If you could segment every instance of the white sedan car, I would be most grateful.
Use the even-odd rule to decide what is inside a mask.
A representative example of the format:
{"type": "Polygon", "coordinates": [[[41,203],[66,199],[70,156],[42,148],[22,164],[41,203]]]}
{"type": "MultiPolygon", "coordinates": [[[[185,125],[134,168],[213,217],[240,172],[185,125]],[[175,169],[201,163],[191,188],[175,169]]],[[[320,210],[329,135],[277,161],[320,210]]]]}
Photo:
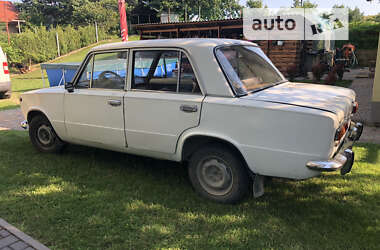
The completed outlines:
{"type": "Polygon", "coordinates": [[[89,52],[72,81],[64,86],[31,91],[21,95],[21,107],[26,120],[21,126],[28,127],[31,141],[40,152],[58,152],[66,142],[162,159],[188,163],[189,177],[196,191],[205,197],[219,202],[230,203],[238,202],[247,194],[252,183],[255,198],[263,194],[263,181],[265,176],[302,179],[318,176],[321,172],[340,170],[342,174],[348,173],[353,165],[354,154],[351,150],[352,143],[360,137],[363,125],[351,122],[351,116],[358,108],[353,90],[339,87],[288,82],[257,45],[246,41],[222,39],[172,39],[168,40],[151,40],[110,44],[96,47],[89,52]]]}

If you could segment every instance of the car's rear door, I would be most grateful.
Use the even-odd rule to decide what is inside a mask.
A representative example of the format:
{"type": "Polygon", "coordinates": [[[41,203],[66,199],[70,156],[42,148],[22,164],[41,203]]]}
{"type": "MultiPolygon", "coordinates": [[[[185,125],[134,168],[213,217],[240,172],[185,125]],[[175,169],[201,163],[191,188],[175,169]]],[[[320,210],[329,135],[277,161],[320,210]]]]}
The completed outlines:
{"type": "Polygon", "coordinates": [[[106,146],[112,148],[124,148],[126,144],[124,125],[124,116],[123,105],[125,92],[127,65],[127,59],[128,51],[113,51],[97,53],[88,58],[86,66],[76,81],[74,92],[65,94],[64,106],[65,112],[65,124],[68,136],[72,141],[97,146],[106,146]]]}
{"type": "Polygon", "coordinates": [[[130,90],[126,92],[124,103],[125,107],[125,121],[126,135],[129,148],[171,154],[175,152],[178,138],[187,129],[198,126],[200,118],[201,108],[203,96],[196,77],[188,57],[183,51],[175,49],[136,49],[131,52],[130,65],[131,63],[130,90]]]}

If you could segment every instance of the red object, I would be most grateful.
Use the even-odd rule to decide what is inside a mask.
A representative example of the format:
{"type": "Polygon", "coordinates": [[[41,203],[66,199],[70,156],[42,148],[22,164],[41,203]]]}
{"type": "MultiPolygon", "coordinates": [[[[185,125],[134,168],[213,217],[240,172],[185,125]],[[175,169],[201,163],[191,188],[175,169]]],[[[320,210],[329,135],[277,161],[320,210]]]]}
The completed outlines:
{"type": "Polygon", "coordinates": [[[8,37],[8,44],[10,44],[10,37],[9,32],[8,23],[13,21],[14,20],[18,19],[18,14],[16,9],[12,2],[8,1],[0,1],[0,23],[5,23],[8,37]]]}
{"type": "Polygon", "coordinates": [[[18,19],[18,14],[16,9],[12,2],[8,1],[0,1],[0,22],[4,22],[7,23],[18,19]]]}
{"type": "Polygon", "coordinates": [[[128,29],[126,15],[125,5],[125,1],[123,0],[118,0],[118,5],[120,17],[120,26],[122,41],[128,41],[128,29]]]}
{"type": "Polygon", "coordinates": [[[9,71],[7,62],[3,62],[3,66],[4,74],[9,74],[9,71]]]}
{"type": "Polygon", "coordinates": [[[358,109],[359,106],[358,102],[355,102],[354,104],[352,113],[356,113],[358,109]]]}

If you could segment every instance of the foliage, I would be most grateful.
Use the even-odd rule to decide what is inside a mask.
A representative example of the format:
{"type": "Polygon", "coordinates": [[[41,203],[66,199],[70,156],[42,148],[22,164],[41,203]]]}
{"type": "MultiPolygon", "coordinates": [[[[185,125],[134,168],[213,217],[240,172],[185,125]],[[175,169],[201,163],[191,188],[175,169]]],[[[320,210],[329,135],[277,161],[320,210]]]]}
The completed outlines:
{"type": "Polygon", "coordinates": [[[263,7],[263,3],[262,0],[247,0],[246,5],[247,7],[252,8],[261,8],[263,7]]]}
{"type": "Polygon", "coordinates": [[[74,24],[79,25],[87,23],[91,23],[91,24],[96,22],[100,24],[109,33],[117,34],[119,26],[119,14],[117,1],[113,0],[92,1],[88,0],[78,0],[74,3],[73,8],[72,18],[74,24]]]}
{"type": "MultiPolygon", "coordinates": [[[[64,26],[66,27],[58,26],[54,28],[47,29],[43,26],[35,27],[32,29],[27,29],[19,34],[12,34],[11,39],[11,44],[9,45],[5,42],[0,40],[0,43],[4,49],[8,56],[9,63],[23,63],[23,64],[44,62],[57,57],[56,32],[58,35],[61,55],[65,54],[69,52],[83,47],[96,42],[95,27],[92,25],[76,28],[70,25],[64,26]]],[[[109,37],[101,26],[98,29],[99,40],[103,40],[109,37]]]]}
{"type": "MultiPolygon", "coordinates": [[[[42,25],[48,27],[50,26],[74,24],[75,26],[96,22],[107,23],[107,26],[118,26],[118,2],[115,0],[101,0],[99,1],[87,0],[23,0],[20,2],[15,4],[20,14],[20,18],[25,19],[33,25],[42,25]]],[[[130,0],[125,2],[127,11],[130,11],[135,4],[137,4],[137,0],[130,0]]]]}
{"type": "Polygon", "coordinates": [[[200,19],[203,20],[211,20],[229,18],[235,18],[240,16],[241,7],[238,0],[198,0],[200,1],[194,0],[187,0],[182,2],[179,6],[182,11],[183,5],[182,3],[186,3],[188,7],[188,14],[191,19],[195,17],[199,18],[198,15],[199,9],[201,14],[200,19]]]}
{"type": "MultiPolygon", "coordinates": [[[[363,11],[362,13],[358,7],[356,7],[353,9],[352,9],[348,7],[349,13],[349,22],[358,22],[362,20],[363,20],[364,15],[363,11]]],[[[337,4],[332,7],[334,8],[345,8],[345,6],[343,5],[337,5],[337,4]]]]}
{"type": "MultiPolygon", "coordinates": [[[[350,23],[349,28],[349,41],[359,49],[377,49],[380,29],[380,23],[378,23],[371,21],[360,21],[362,22],[358,22],[350,23]]],[[[347,43],[347,41],[336,41],[336,47],[342,47],[342,45],[347,43]]]]}
{"type": "Polygon", "coordinates": [[[319,4],[313,3],[309,0],[304,0],[302,4],[302,1],[300,0],[293,0],[293,3],[292,8],[317,8],[319,4]]]}

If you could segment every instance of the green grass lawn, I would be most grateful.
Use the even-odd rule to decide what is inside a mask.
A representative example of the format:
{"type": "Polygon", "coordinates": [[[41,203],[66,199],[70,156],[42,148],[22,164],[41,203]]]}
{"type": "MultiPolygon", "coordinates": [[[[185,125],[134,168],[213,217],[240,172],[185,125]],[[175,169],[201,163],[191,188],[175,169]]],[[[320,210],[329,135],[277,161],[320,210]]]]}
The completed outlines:
{"type": "MultiPolygon", "coordinates": [[[[19,97],[21,93],[30,90],[42,88],[44,87],[42,79],[41,71],[42,70],[38,69],[26,74],[11,74],[12,91],[12,95],[10,99],[0,99],[0,111],[19,107],[19,97]]],[[[82,62],[85,56],[91,48],[100,44],[115,42],[119,42],[120,38],[117,39],[102,41],[95,45],[80,50],[76,52],[60,58],[50,61],[51,63],[72,62],[82,62]]],[[[45,82],[45,87],[48,87],[48,82],[46,72],[44,72],[45,82]]],[[[138,40],[138,36],[130,36],[130,41],[138,40]]]]}
{"type": "Polygon", "coordinates": [[[0,217],[14,225],[53,249],[155,249],[159,248],[206,249],[379,249],[380,242],[380,145],[360,144],[354,148],[357,159],[351,173],[343,177],[336,173],[324,174],[320,177],[302,181],[275,180],[266,183],[266,195],[258,199],[249,198],[239,205],[221,205],[202,199],[194,193],[188,180],[186,168],[176,163],[161,161],[102,150],[70,145],[61,155],[39,153],[31,146],[26,131],[0,131],[0,217]]]}

